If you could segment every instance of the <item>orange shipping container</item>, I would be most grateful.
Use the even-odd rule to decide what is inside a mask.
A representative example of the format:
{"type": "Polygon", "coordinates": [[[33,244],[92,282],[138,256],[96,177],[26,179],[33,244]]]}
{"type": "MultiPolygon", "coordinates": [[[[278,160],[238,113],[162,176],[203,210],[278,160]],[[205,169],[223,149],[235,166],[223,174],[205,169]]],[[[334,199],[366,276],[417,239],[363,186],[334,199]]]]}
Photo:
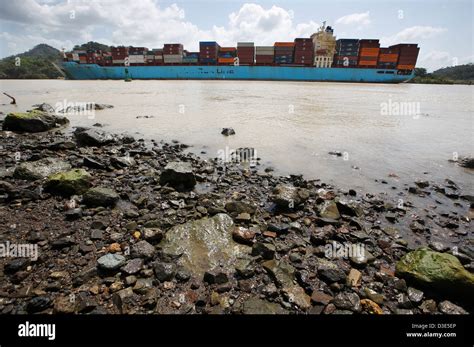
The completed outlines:
{"type": "Polygon", "coordinates": [[[230,63],[234,63],[234,58],[218,58],[218,63],[226,64],[230,63]]]}
{"type": "Polygon", "coordinates": [[[295,43],[293,42],[275,42],[274,46],[277,47],[294,47],[295,45],[295,43]]]}
{"type": "Polygon", "coordinates": [[[377,61],[363,60],[362,59],[359,63],[360,66],[375,66],[377,65],[377,61]]]}
{"type": "Polygon", "coordinates": [[[398,59],[398,54],[380,54],[379,59],[380,62],[394,62],[396,63],[398,59]]]}
{"type": "Polygon", "coordinates": [[[415,65],[397,65],[397,69],[402,70],[413,70],[415,67],[415,65]]]}
{"type": "Polygon", "coordinates": [[[379,48],[361,48],[360,51],[360,55],[363,56],[378,56],[379,52],[379,48]]]}

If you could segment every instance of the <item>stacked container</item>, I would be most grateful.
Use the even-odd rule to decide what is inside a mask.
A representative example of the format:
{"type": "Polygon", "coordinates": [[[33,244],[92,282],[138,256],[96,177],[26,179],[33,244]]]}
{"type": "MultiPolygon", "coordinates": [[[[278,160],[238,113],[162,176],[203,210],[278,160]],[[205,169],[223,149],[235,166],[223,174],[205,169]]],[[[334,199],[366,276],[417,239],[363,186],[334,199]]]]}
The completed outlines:
{"type": "Polygon", "coordinates": [[[185,51],[185,55],[183,57],[183,63],[188,64],[197,64],[199,61],[199,52],[189,52],[185,51]]]}
{"type": "Polygon", "coordinates": [[[257,46],[256,49],[256,64],[259,65],[270,65],[274,63],[274,59],[275,51],[273,46],[257,46]]]}
{"type": "Polygon", "coordinates": [[[163,65],[163,49],[152,49],[152,50],[154,57],[154,65],[163,65]]]}
{"type": "Polygon", "coordinates": [[[183,44],[174,43],[172,44],[165,44],[163,50],[163,60],[165,64],[181,64],[183,61],[183,44]]]}
{"type": "Polygon", "coordinates": [[[274,46],[275,54],[275,63],[280,65],[281,64],[293,64],[294,58],[295,43],[293,42],[275,42],[274,46]]]}
{"type": "Polygon", "coordinates": [[[380,44],[378,39],[365,39],[359,41],[359,56],[358,67],[376,67],[377,65],[378,58],[380,51],[380,44]]]}
{"type": "Polygon", "coordinates": [[[294,42],[295,44],[294,59],[294,63],[300,65],[304,65],[309,66],[313,65],[314,61],[313,62],[314,56],[314,46],[312,38],[296,38],[294,42]]]}
{"type": "Polygon", "coordinates": [[[151,51],[147,51],[145,57],[145,61],[147,65],[155,65],[155,55],[153,51],[153,50],[151,51]]]}
{"type": "Polygon", "coordinates": [[[143,47],[129,47],[129,62],[131,66],[135,66],[144,65],[146,61],[146,60],[145,56],[148,50],[147,48],[143,47]]]}
{"type": "Polygon", "coordinates": [[[419,52],[419,47],[415,44],[397,44],[399,45],[390,46],[390,49],[394,49],[399,48],[399,56],[397,64],[397,69],[402,70],[414,70],[415,66],[419,52]]]}
{"type": "Polygon", "coordinates": [[[234,60],[237,55],[237,49],[234,47],[221,47],[219,51],[218,58],[218,63],[221,64],[226,65],[230,65],[234,64],[234,60]]]}
{"type": "Polygon", "coordinates": [[[359,48],[359,39],[340,39],[336,41],[336,51],[334,59],[334,66],[339,67],[356,67],[358,62],[359,48]]]}
{"type": "Polygon", "coordinates": [[[253,42],[238,42],[237,47],[237,55],[239,59],[239,64],[242,65],[253,65],[255,60],[255,46],[253,42]]]}
{"type": "Polygon", "coordinates": [[[118,47],[111,47],[111,52],[113,65],[123,65],[125,61],[125,60],[129,55],[129,47],[120,46],[118,47]]]}
{"type": "Polygon", "coordinates": [[[217,42],[213,41],[204,41],[200,43],[199,62],[203,64],[208,64],[213,65],[217,64],[218,54],[220,46],[219,46],[217,42]]]}
{"type": "Polygon", "coordinates": [[[396,69],[397,64],[399,55],[399,49],[398,47],[394,47],[392,48],[380,48],[380,52],[378,60],[377,68],[386,69],[396,69]]]}

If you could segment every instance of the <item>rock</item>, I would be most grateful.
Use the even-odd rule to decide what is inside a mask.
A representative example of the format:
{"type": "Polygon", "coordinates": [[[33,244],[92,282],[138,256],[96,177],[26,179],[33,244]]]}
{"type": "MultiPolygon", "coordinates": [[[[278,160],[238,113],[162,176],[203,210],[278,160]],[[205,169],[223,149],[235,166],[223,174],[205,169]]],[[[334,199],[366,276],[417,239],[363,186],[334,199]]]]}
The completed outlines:
{"type": "Polygon", "coordinates": [[[327,305],[328,304],[333,300],[333,297],[321,291],[317,290],[314,290],[311,296],[311,301],[317,304],[327,305]]]}
{"type": "Polygon", "coordinates": [[[353,311],[356,312],[360,312],[361,310],[361,303],[360,299],[358,295],[354,293],[341,293],[337,294],[333,301],[333,303],[336,307],[340,309],[353,311]]]}
{"type": "Polygon", "coordinates": [[[360,284],[361,276],[362,276],[361,272],[355,269],[351,269],[346,279],[346,285],[351,287],[355,287],[359,285],[360,284]]]}
{"type": "Polygon", "coordinates": [[[409,300],[415,304],[419,304],[422,301],[424,294],[423,292],[412,287],[408,287],[407,292],[409,300]]]}
{"type": "Polygon", "coordinates": [[[295,273],[295,268],[288,263],[284,261],[269,260],[261,264],[268,273],[279,287],[291,287],[294,285],[295,273]]]}
{"type": "Polygon", "coordinates": [[[225,206],[225,210],[229,213],[233,213],[237,214],[246,213],[253,215],[256,211],[256,206],[255,206],[251,204],[240,201],[230,201],[232,202],[227,202],[225,206]]]}
{"type": "Polygon", "coordinates": [[[376,303],[380,305],[383,304],[384,300],[384,295],[376,292],[375,290],[365,287],[363,292],[367,298],[376,303]]]}
{"type": "Polygon", "coordinates": [[[79,146],[89,146],[98,147],[114,143],[116,141],[113,136],[103,131],[96,129],[90,129],[82,130],[84,129],[79,129],[74,132],[75,139],[79,146]]]}
{"type": "Polygon", "coordinates": [[[255,232],[249,230],[245,228],[235,226],[232,230],[232,236],[235,241],[244,244],[252,245],[255,237],[255,232]]]}
{"type": "Polygon", "coordinates": [[[340,218],[340,214],[336,204],[334,201],[325,201],[319,212],[319,214],[322,218],[326,218],[336,220],[340,218]]]}
{"type": "Polygon", "coordinates": [[[56,298],[55,297],[53,312],[57,314],[73,314],[75,311],[75,301],[74,297],[68,296],[60,296],[56,298]]]}
{"type": "Polygon", "coordinates": [[[100,257],[97,261],[99,269],[100,268],[107,271],[111,271],[118,270],[125,262],[126,261],[124,256],[117,254],[110,254],[110,253],[100,257]]]}
{"type": "Polygon", "coordinates": [[[286,185],[280,184],[274,188],[273,193],[272,199],[275,204],[280,208],[285,209],[292,209],[296,207],[306,201],[309,197],[309,192],[305,189],[295,187],[291,185],[286,185]]]}
{"type": "Polygon", "coordinates": [[[54,115],[47,112],[42,111],[38,110],[34,110],[26,113],[9,113],[4,120],[3,125],[3,130],[26,132],[33,133],[38,132],[42,132],[50,130],[56,127],[68,124],[70,122],[67,118],[54,115]]]}
{"type": "Polygon", "coordinates": [[[113,105],[105,104],[101,104],[95,103],[94,105],[94,109],[96,110],[100,110],[112,108],[114,107],[113,105]]]}
{"type": "Polygon", "coordinates": [[[235,135],[235,132],[233,128],[223,128],[222,132],[220,133],[226,136],[235,135]]]}
{"type": "Polygon", "coordinates": [[[144,239],[152,243],[158,243],[163,239],[164,235],[163,231],[161,229],[157,228],[145,228],[143,231],[143,235],[144,239]]]}
{"type": "Polygon", "coordinates": [[[268,301],[257,298],[251,298],[243,302],[242,309],[242,313],[245,314],[285,314],[286,312],[281,306],[275,303],[268,302],[268,301]]]}
{"type": "Polygon", "coordinates": [[[209,270],[204,273],[204,282],[206,282],[210,284],[220,284],[227,283],[229,280],[227,274],[218,269],[212,269],[214,270],[209,270]]]}
{"type": "Polygon", "coordinates": [[[249,247],[236,243],[232,238],[232,232],[233,222],[231,217],[225,214],[218,214],[209,219],[208,217],[178,225],[167,231],[163,240],[160,245],[162,247],[163,253],[177,256],[181,255],[177,261],[177,264],[185,268],[193,275],[198,278],[202,278],[204,272],[215,268],[221,265],[225,268],[231,268],[238,257],[244,254],[248,254],[250,249],[249,247]]]}
{"type": "Polygon", "coordinates": [[[172,280],[176,273],[177,272],[176,265],[172,263],[160,262],[155,262],[153,265],[154,272],[157,279],[161,282],[169,281],[172,280]]]}
{"type": "Polygon", "coordinates": [[[348,201],[342,199],[338,199],[336,202],[338,212],[341,214],[350,216],[355,217],[360,217],[364,215],[364,211],[360,203],[356,201],[352,200],[348,201]]]}
{"type": "Polygon", "coordinates": [[[324,259],[319,259],[317,267],[318,275],[321,279],[329,283],[340,282],[344,281],[346,279],[346,275],[344,271],[334,263],[331,262],[324,259]]]}
{"type": "Polygon", "coordinates": [[[160,185],[164,185],[168,184],[174,187],[183,187],[187,189],[193,188],[196,184],[196,179],[192,167],[191,163],[185,162],[172,162],[167,164],[165,168],[160,177],[160,185]]]}
{"type": "Polygon", "coordinates": [[[396,275],[421,286],[430,289],[438,290],[443,293],[455,294],[461,300],[473,301],[472,293],[474,292],[474,275],[465,269],[460,262],[455,256],[445,253],[441,253],[430,250],[429,248],[423,247],[409,253],[404,256],[396,265],[396,275]]]}
{"type": "Polygon", "coordinates": [[[50,307],[51,303],[51,301],[48,297],[44,296],[37,296],[28,301],[26,308],[27,312],[31,314],[32,313],[40,312],[50,307]]]}
{"type": "Polygon", "coordinates": [[[430,185],[428,181],[426,181],[418,180],[420,181],[416,181],[415,183],[418,187],[423,189],[429,187],[429,185],[430,185]]]}
{"type": "Polygon", "coordinates": [[[461,307],[456,305],[449,301],[446,300],[439,303],[438,308],[442,313],[451,315],[455,315],[468,314],[468,312],[461,307]]]}
{"type": "Polygon", "coordinates": [[[27,258],[15,258],[5,264],[4,269],[5,273],[10,274],[12,274],[24,269],[30,264],[30,260],[27,258]]]}
{"type": "Polygon", "coordinates": [[[151,278],[139,278],[136,282],[133,288],[133,291],[137,293],[142,295],[147,293],[146,292],[150,289],[154,287],[153,284],[153,279],[151,278]]]}
{"type": "Polygon", "coordinates": [[[395,296],[396,299],[400,308],[409,309],[413,308],[413,304],[412,303],[409,299],[407,295],[403,293],[401,293],[395,296]]]}
{"type": "Polygon", "coordinates": [[[276,250],[274,245],[269,243],[264,243],[258,242],[253,245],[251,254],[254,256],[260,256],[264,259],[273,259],[276,250]]]}
{"type": "Polygon", "coordinates": [[[351,262],[356,265],[366,265],[366,264],[375,260],[375,257],[368,251],[367,251],[365,247],[362,247],[360,252],[358,251],[353,253],[355,253],[356,254],[351,254],[350,259],[351,262]]]}
{"type": "Polygon", "coordinates": [[[466,168],[473,169],[474,169],[474,157],[467,157],[460,159],[458,162],[459,165],[466,168]]]}
{"type": "Polygon", "coordinates": [[[143,267],[144,262],[143,259],[138,258],[134,258],[134,259],[129,260],[126,265],[121,268],[121,270],[125,273],[130,275],[138,273],[143,267]]]}
{"type": "Polygon", "coordinates": [[[82,212],[83,212],[82,208],[75,208],[73,209],[69,209],[69,210],[65,212],[65,215],[66,219],[71,221],[74,220],[78,219],[82,217],[82,212]]]}
{"type": "Polygon", "coordinates": [[[15,178],[27,180],[37,180],[45,178],[53,174],[63,171],[69,170],[72,166],[70,164],[64,161],[58,159],[52,158],[46,158],[35,161],[22,163],[17,166],[13,174],[15,178]]]}
{"type": "Polygon", "coordinates": [[[240,258],[236,260],[235,267],[236,272],[240,277],[244,278],[248,278],[252,277],[255,273],[255,268],[253,260],[250,258],[240,258]]]}
{"type": "Polygon", "coordinates": [[[359,301],[361,302],[362,310],[370,314],[379,314],[377,315],[383,314],[383,311],[378,304],[369,299],[363,299],[359,301]]]}
{"type": "Polygon", "coordinates": [[[311,306],[311,297],[305,293],[304,289],[297,285],[294,285],[289,287],[283,288],[284,295],[285,294],[288,298],[289,302],[294,304],[303,310],[309,309],[311,306]]]}
{"type": "Polygon", "coordinates": [[[93,229],[91,232],[91,237],[90,235],[91,240],[99,240],[103,238],[103,231],[98,229],[93,229]]]}
{"type": "Polygon", "coordinates": [[[49,192],[60,195],[65,196],[78,195],[83,194],[91,185],[92,176],[86,171],[82,169],[75,169],[66,172],[62,172],[54,174],[49,176],[45,184],[45,189],[49,192]]]}
{"type": "Polygon", "coordinates": [[[119,201],[120,197],[116,192],[111,189],[103,187],[97,187],[89,189],[84,195],[83,198],[83,203],[89,207],[96,207],[100,206],[107,207],[113,207],[119,201]]]}
{"type": "Polygon", "coordinates": [[[136,161],[132,158],[128,156],[123,156],[125,157],[112,157],[110,160],[111,165],[116,168],[119,169],[130,167],[136,165],[136,161]]]}
{"type": "Polygon", "coordinates": [[[52,105],[45,103],[41,103],[43,104],[36,104],[31,107],[35,108],[33,109],[36,110],[49,113],[54,114],[56,111],[52,105]]]}
{"type": "Polygon", "coordinates": [[[147,259],[151,259],[155,255],[156,251],[153,245],[144,240],[138,242],[132,246],[131,252],[131,256],[134,257],[142,258],[147,259]]]}
{"type": "Polygon", "coordinates": [[[101,170],[106,170],[107,168],[107,166],[103,163],[99,161],[89,157],[84,157],[83,160],[83,166],[85,166],[89,168],[101,170]]]}

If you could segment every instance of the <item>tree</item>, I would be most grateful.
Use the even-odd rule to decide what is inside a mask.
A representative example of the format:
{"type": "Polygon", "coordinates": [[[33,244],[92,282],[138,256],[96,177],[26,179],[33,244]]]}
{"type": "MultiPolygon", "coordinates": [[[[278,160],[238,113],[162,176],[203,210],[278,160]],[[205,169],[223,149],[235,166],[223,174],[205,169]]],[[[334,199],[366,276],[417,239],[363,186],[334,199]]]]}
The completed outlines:
{"type": "Polygon", "coordinates": [[[427,73],[427,72],[426,68],[415,68],[415,76],[418,77],[426,77],[427,73]]]}

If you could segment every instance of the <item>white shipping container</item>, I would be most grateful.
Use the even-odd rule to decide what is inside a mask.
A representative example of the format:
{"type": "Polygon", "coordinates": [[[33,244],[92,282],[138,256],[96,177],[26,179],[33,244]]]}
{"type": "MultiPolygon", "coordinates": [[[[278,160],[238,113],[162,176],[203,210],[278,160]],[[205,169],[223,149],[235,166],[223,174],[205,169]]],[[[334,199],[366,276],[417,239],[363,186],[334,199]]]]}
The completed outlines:
{"type": "Polygon", "coordinates": [[[122,59],[118,59],[120,60],[112,60],[112,63],[115,64],[124,64],[124,60],[122,59]]]}
{"type": "Polygon", "coordinates": [[[79,54],[77,53],[73,53],[72,56],[73,61],[79,61],[79,54]]]}
{"type": "Polygon", "coordinates": [[[144,63],[145,61],[145,57],[142,55],[133,55],[129,56],[129,62],[132,63],[144,63]]]}

